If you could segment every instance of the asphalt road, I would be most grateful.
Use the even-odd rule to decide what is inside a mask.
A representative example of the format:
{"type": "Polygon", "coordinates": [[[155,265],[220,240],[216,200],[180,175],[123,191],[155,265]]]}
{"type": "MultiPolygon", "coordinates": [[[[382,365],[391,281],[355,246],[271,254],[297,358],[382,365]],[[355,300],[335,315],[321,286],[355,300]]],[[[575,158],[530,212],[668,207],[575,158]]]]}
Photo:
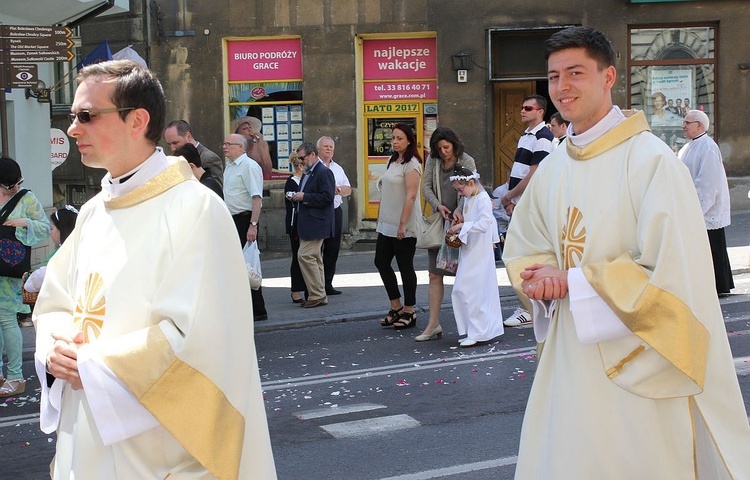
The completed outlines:
{"type": "MultiPolygon", "coordinates": [[[[459,348],[451,311],[445,310],[440,321],[447,332],[442,340],[420,343],[412,341],[420,328],[398,332],[380,327],[376,321],[357,321],[257,333],[256,342],[277,469],[281,480],[316,479],[338,480],[497,479],[512,479],[523,413],[536,366],[535,345],[530,327],[510,328],[497,341],[467,349],[459,348]]],[[[38,428],[38,380],[34,377],[30,360],[23,364],[29,379],[28,394],[0,404],[0,477],[4,479],[47,479],[48,465],[54,451],[54,435],[43,435],[38,428]]],[[[736,276],[736,292],[721,301],[746,406],[750,397],[750,274],[736,276]]],[[[517,306],[514,300],[503,298],[503,308],[506,315],[517,306]]]]}

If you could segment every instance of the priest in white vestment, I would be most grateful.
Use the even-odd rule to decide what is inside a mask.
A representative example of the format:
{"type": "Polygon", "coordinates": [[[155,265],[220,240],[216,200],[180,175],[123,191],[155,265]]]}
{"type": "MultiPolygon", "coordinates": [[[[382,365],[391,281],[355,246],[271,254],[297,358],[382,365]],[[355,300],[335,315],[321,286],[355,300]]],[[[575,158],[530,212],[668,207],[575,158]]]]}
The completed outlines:
{"type": "Polygon", "coordinates": [[[713,480],[750,478],[750,430],[716,293],[705,285],[711,271],[711,257],[700,208],[688,171],[664,143],[650,133],[644,113],[629,114],[612,105],[611,89],[617,79],[611,44],[601,33],[586,27],[574,27],[554,34],[546,43],[550,97],[563,116],[571,121],[565,146],[554,151],[540,166],[517,207],[503,254],[511,282],[533,311],[535,336],[543,345],[522,428],[516,480],[645,479],[690,479],[713,480]]]}
{"type": "Polygon", "coordinates": [[[225,205],[197,181],[183,158],[166,157],[156,144],[163,129],[165,102],[161,86],[149,71],[129,61],[112,61],[85,67],[80,73],[68,134],[76,140],[85,165],[107,169],[100,193],[83,206],[73,233],[50,262],[33,316],[37,330],[36,366],[42,386],[40,425],[45,433],[57,432],[57,450],[51,466],[52,478],[84,480],[121,479],[276,479],[255,352],[250,289],[234,225],[225,205]]]}

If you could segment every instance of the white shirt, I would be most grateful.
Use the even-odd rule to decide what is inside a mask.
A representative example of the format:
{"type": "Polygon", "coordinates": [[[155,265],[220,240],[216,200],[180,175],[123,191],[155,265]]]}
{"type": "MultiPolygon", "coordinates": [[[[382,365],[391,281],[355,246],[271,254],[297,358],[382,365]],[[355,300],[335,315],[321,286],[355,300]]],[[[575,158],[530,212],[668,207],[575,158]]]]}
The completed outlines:
{"type": "Polygon", "coordinates": [[[707,230],[712,230],[727,227],[731,223],[729,189],[721,154],[718,146],[713,139],[704,133],[690,141],[679,150],[678,157],[687,167],[693,180],[701,207],[707,230]]]}
{"type": "Polygon", "coordinates": [[[223,187],[224,199],[231,214],[234,215],[248,211],[252,211],[252,198],[258,196],[262,198],[263,178],[262,169],[259,164],[245,154],[243,154],[235,160],[227,162],[224,174],[224,182],[223,187]]]}
{"type": "MultiPolygon", "coordinates": [[[[334,173],[335,181],[335,187],[339,187],[343,186],[350,187],[350,183],[342,167],[331,159],[330,163],[326,166],[334,173]]],[[[343,202],[343,199],[341,195],[337,193],[334,198],[334,208],[339,208],[343,202]]]]}

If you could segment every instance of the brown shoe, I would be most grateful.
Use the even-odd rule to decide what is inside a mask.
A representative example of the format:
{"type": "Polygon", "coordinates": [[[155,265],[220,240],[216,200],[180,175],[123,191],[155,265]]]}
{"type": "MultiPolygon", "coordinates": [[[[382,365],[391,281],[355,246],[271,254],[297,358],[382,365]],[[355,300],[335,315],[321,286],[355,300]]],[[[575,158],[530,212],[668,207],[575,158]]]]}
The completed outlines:
{"type": "Polygon", "coordinates": [[[310,300],[307,301],[300,305],[304,308],[313,308],[315,307],[327,305],[327,298],[322,298],[324,299],[310,300]]]}
{"type": "Polygon", "coordinates": [[[6,380],[0,388],[0,398],[4,398],[19,395],[25,392],[25,380],[21,379],[17,380],[6,380]]]}

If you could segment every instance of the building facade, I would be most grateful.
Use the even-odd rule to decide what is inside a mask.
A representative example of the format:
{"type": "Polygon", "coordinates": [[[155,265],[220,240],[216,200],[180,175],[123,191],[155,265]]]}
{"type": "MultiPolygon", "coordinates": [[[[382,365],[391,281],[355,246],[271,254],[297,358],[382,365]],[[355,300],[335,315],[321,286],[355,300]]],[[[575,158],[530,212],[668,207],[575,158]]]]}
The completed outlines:
{"type": "MultiPolygon", "coordinates": [[[[248,114],[262,119],[264,136],[271,146],[274,174],[266,178],[264,205],[266,221],[261,232],[262,246],[283,249],[287,244],[283,228],[283,178],[288,170],[288,157],[299,141],[315,141],[324,134],[336,140],[335,160],[343,166],[355,190],[347,203],[347,238],[352,241],[368,237],[377,216],[378,200],[377,181],[390,150],[390,127],[399,120],[412,124],[423,148],[437,124],[452,127],[463,138],[467,152],[475,158],[486,187],[505,182],[522,128],[519,111],[524,96],[535,93],[548,96],[543,42],[556,31],[574,25],[592,26],[608,34],[617,55],[618,82],[613,93],[619,107],[644,109],[655,133],[676,150],[684,143],[680,121],[688,107],[704,110],[712,120],[711,133],[722,147],[729,177],[750,176],[750,131],[740,117],[750,101],[750,43],[741,40],[750,21],[750,2],[743,0],[654,1],[650,0],[560,0],[552,4],[538,0],[492,2],[423,0],[217,0],[213,2],[174,2],[170,0],[131,0],[130,13],[88,23],[82,27],[83,52],[108,39],[115,49],[132,43],[162,80],[169,100],[169,118],[188,120],[196,138],[216,151],[235,118],[248,114]]],[[[745,202],[748,181],[738,180],[745,202]]]]}

